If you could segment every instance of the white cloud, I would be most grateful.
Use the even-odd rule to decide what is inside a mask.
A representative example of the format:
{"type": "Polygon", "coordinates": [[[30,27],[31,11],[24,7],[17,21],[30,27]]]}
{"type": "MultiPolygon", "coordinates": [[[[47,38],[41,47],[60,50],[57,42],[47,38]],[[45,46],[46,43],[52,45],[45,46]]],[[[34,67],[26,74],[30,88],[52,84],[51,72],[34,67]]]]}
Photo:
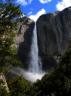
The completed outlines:
{"type": "Polygon", "coordinates": [[[63,0],[61,1],[56,4],[57,11],[58,10],[60,11],[67,7],[71,6],[71,0],[63,0]]]}
{"type": "Polygon", "coordinates": [[[41,4],[42,3],[43,4],[51,2],[53,0],[39,0],[41,4]]]}
{"type": "Polygon", "coordinates": [[[32,0],[18,0],[15,2],[24,6],[30,4],[31,4],[32,0]]]}
{"type": "Polygon", "coordinates": [[[31,16],[29,15],[33,14],[34,9],[33,8],[29,10],[31,11],[26,15],[31,16]]]}
{"type": "Polygon", "coordinates": [[[43,14],[45,14],[47,12],[43,9],[42,9],[34,15],[30,15],[29,18],[35,21],[37,21],[37,20],[39,17],[40,16],[43,14]]]}
{"type": "Polygon", "coordinates": [[[1,0],[4,2],[6,2],[6,0],[1,0]]]}
{"type": "Polygon", "coordinates": [[[32,14],[34,12],[30,11],[28,14],[28,16],[32,14]]]}

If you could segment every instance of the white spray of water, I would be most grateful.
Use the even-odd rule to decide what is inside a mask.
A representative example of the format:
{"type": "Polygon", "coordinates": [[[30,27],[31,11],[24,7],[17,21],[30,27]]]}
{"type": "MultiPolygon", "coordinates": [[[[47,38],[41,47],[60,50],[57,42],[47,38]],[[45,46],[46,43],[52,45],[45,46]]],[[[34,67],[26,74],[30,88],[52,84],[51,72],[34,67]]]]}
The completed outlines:
{"type": "Polygon", "coordinates": [[[16,68],[14,67],[11,71],[12,73],[18,75],[18,76],[22,76],[27,80],[31,81],[32,83],[35,82],[37,81],[35,80],[41,80],[41,79],[44,75],[46,73],[42,73],[38,74],[40,73],[35,73],[24,70],[23,68],[17,67],[16,68]]]}
{"type": "Polygon", "coordinates": [[[37,33],[36,22],[35,24],[33,32],[32,41],[32,42],[30,54],[30,62],[29,71],[33,72],[34,73],[41,73],[42,71],[42,66],[38,53],[38,46],[37,37],[37,33]]]}

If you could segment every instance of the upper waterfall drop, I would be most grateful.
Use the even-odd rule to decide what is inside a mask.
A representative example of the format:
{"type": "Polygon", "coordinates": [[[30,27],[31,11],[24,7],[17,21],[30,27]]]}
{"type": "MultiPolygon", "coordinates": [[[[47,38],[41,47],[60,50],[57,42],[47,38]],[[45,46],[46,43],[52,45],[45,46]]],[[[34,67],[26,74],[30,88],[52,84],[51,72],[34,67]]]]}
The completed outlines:
{"type": "Polygon", "coordinates": [[[37,34],[36,21],[35,24],[33,31],[32,41],[30,53],[30,60],[29,71],[33,72],[34,73],[41,73],[42,72],[42,68],[41,61],[39,57],[38,50],[38,45],[37,38],[37,34]]]}

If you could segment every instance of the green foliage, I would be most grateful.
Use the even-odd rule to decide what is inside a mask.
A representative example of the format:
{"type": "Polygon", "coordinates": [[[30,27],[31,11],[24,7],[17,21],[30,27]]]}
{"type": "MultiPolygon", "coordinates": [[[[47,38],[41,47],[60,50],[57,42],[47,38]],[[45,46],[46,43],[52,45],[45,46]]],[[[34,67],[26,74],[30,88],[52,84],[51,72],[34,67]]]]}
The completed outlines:
{"type": "Polygon", "coordinates": [[[19,64],[20,63],[17,57],[16,52],[17,54],[16,49],[17,51],[15,44],[15,40],[14,40],[16,33],[17,22],[16,22],[19,17],[20,17],[21,13],[20,8],[19,10],[19,6],[14,6],[11,1],[12,0],[10,0],[6,3],[0,3],[0,68],[1,70],[0,71],[2,71],[6,69],[7,67],[8,69],[8,66],[15,64],[19,64]]]}
{"type": "Polygon", "coordinates": [[[39,81],[34,84],[34,89],[37,94],[36,96],[53,96],[51,95],[58,96],[70,96],[71,92],[71,48],[68,48],[68,49],[62,57],[61,56],[60,63],[56,69],[55,69],[51,72],[45,75],[42,79],[42,80],[39,81]]]}
{"type": "Polygon", "coordinates": [[[70,78],[71,76],[71,47],[69,47],[65,54],[61,57],[60,62],[60,67],[59,65],[60,69],[60,71],[61,69],[64,73],[66,77],[70,78]]]}
{"type": "Polygon", "coordinates": [[[10,95],[7,91],[5,86],[2,85],[4,84],[3,80],[0,80],[0,96],[10,96],[10,95]]]}
{"type": "Polygon", "coordinates": [[[0,96],[10,96],[9,93],[7,93],[6,89],[2,86],[0,86],[0,96]]]}
{"type": "Polygon", "coordinates": [[[8,81],[8,85],[10,90],[11,96],[30,96],[29,93],[30,95],[30,90],[31,86],[30,82],[29,82],[23,78],[21,77],[17,77],[12,80],[8,81]]]}

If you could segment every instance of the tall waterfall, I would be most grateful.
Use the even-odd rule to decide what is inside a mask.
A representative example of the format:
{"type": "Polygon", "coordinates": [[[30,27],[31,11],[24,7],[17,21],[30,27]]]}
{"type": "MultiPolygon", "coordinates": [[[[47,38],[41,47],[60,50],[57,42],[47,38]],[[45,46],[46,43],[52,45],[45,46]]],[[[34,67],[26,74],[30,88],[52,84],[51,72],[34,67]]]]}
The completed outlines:
{"type": "Polygon", "coordinates": [[[33,72],[34,73],[41,73],[42,71],[42,67],[40,59],[38,53],[38,46],[37,37],[37,33],[36,22],[33,30],[33,32],[32,41],[30,53],[30,60],[29,71],[33,72]]]}
{"type": "Polygon", "coordinates": [[[30,53],[29,56],[30,54],[30,63],[29,61],[30,65],[29,63],[29,69],[27,71],[22,68],[19,67],[12,70],[12,73],[19,75],[21,75],[27,79],[28,80],[32,82],[34,82],[38,79],[41,79],[44,75],[45,74],[42,70],[41,60],[40,59],[38,53],[38,46],[37,37],[37,33],[36,22],[34,28],[33,32],[32,41],[30,53]]]}

